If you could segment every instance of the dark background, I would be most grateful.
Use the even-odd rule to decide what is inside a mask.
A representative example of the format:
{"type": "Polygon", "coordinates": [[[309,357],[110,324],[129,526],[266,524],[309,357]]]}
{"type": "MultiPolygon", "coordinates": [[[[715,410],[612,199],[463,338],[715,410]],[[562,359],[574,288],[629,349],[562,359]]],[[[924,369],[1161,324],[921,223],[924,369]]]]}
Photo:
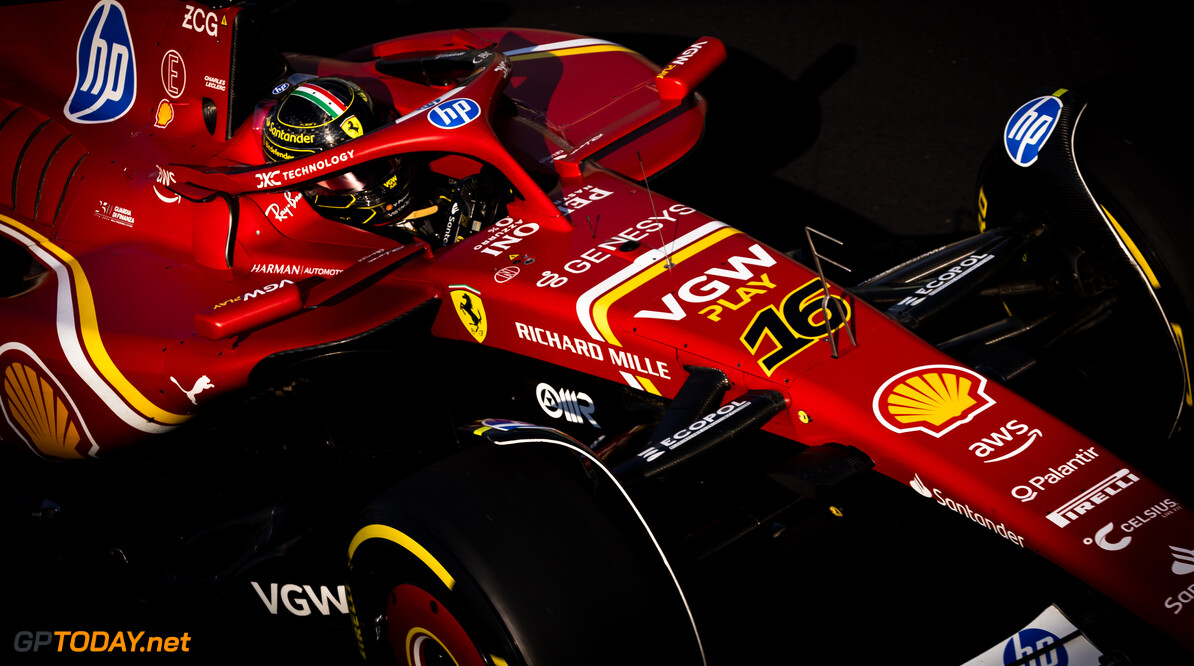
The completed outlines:
{"type": "MultiPolygon", "coordinates": [[[[258,5],[259,22],[280,50],[330,55],[382,39],[426,30],[492,25],[546,28],[611,39],[664,63],[702,35],[718,36],[728,48],[729,61],[700,88],[709,101],[707,134],[695,153],[652,183],[657,190],[784,248],[794,246],[805,224],[843,238],[873,241],[893,235],[954,236],[975,231],[974,186],[978,166],[1015,108],[1040,93],[1115,75],[1138,80],[1145,123],[1185,122],[1171,101],[1188,77],[1185,36],[1178,20],[1151,3],[1065,2],[734,2],[362,2],[294,1],[258,5]]],[[[865,491],[844,520],[815,514],[775,539],[759,539],[721,555],[693,574],[699,585],[693,600],[715,663],[960,663],[1024,625],[1050,601],[1049,570],[997,537],[950,512],[925,510],[924,499],[893,483],[865,491]]],[[[110,591],[129,592],[120,579],[101,586],[89,571],[43,589],[29,578],[14,587],[40,599],[35,629],[144,628],[157,612],[163,634],[191,631],[197,641],[224,634],[224,653],[347,662],[352,649],[342,629],[286,632],[273,621],[186,616],[183,603],[114,614],[110,591]]],[[[262,615],[257,597],[244,590],[243,602],[262,615]]],[[[296,578],[278,577],[280,582],[336,583],[296,578]]],[[[53,661],[93,659],[69,654],[53,661]]]]}

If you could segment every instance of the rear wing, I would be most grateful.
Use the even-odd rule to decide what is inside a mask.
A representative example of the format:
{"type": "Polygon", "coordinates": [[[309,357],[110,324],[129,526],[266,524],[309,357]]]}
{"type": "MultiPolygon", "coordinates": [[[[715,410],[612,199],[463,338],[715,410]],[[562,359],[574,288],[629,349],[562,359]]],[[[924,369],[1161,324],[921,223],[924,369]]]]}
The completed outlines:
{"type": "Polygon", "coordinates": [[[562,130],[574,147],[571,151],[553,156],[556,171],[565,182],[581,178],[581,162],[595,157],[605,167],[635,179],[646,177],[674,161],[690,149],[699,137],[704,120],[700,100],[693,96],[696,86],[726,60],[726,49],[720,40],[706,36],[697,40],[651,78],[636,85],[627,92],[562,130]],[[652,131],[674,121],[686,126],[696,124],[696,131],[685,132],[692,140],[679,140],[672,133],[652,131]]]}

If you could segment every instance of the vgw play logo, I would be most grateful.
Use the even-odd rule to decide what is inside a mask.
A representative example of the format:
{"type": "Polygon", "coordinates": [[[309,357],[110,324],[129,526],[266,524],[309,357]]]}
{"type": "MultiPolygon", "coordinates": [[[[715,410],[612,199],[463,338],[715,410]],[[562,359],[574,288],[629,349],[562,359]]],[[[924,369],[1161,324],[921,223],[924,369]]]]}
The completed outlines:
{"type": "Polygon", "coordinates": [[[126,14],[122,6],[114,0],[101,0],[94,8],[80,37],[77,49],[77,73],[75,86],[64,108],[65,117],[76,123],[97,123],[110,122],[124,116],[133,105],[136,94],[136,76],[134,52],[126,14]]]}

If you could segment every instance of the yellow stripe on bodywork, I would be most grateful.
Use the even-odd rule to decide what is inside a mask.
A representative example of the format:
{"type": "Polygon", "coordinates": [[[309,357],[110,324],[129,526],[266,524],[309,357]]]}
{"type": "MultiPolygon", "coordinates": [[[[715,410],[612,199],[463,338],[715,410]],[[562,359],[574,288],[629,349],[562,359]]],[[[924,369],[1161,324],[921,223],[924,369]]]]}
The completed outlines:
{"type": "Polygon", "coordinates": [[[624,52],[634,52],[630,49],[622,46],[609,44],[611,45],[600,45],[570,48],[546,51],[526,53],[517,55],[509,56],[509,61],[516,62],[556,56],[565,56],[617,51],[624,52]]]}
{"type": "Polygon", "coordinates": [[[360,545],[369,539],[380,538],[393,542],[413,554],[433,572],[449,590],[454,588],[455,580],[433,555],[410,537],[404,533],[387,525],[373,524],[365,527],[358,531],[351,541],[348,551],[349,565],[355,552],[360,545]]]}
{"type": "Polygon", "coordinates": [[[1187,406],[1194,406],[1194,391],[1191,386],[1191,380],[1186,349],[1184,343],[1183,331],[1180,325],[1171,322],[1171,326],[1178,344],[1180,355],[1185,376],[1185,384],[1186,388],[1185,395],[1185,401],[1187,406]]]}
{"type": "Polygon", "coordinates": [[[1161,287],[1158,279],[1138,248],[1111,214],[1105,207],[1100,206],[1118,235],[1142,270],[1145,274],[1151,286],[1155,289],[1161,287]]]}
{"type": "Polygon", "coordinates": [[[147,419],[163,424],[176,425],[188,420],[189,416],[172,413],[158,407],[138,391],[116,366],[104,346],[100,335],[92,291],[84,271],[74,257],[31,228],[7,216],[0,215],[0,220],[18,230],[33,240],[37,246],[55,256],[70,271],[75,283],[74,301],[79,315],[78,328],[87,355],[105,381],[130,405],[147,419]]]}
{"type": "Polygon", "coordinates": [[[642,385],[643,389],[652,394],[657,395],[661,395],[660,391],[656,388],[654,384],[647,378],[639,376],[636,376],[636,378],[640,383],[642,385]]]}
{"type": "Polygon", "coordinates": [[[608,311],[614,302],[668,270],[669,261],[674,266],[704,250],[731,236],[742,232],[731,227],[723,227],[710,235],[660,260],[596,300],[593,306],[593,321],[598,330],[607,342],[617,346],[621,346],[608,323],[608,311]]]}

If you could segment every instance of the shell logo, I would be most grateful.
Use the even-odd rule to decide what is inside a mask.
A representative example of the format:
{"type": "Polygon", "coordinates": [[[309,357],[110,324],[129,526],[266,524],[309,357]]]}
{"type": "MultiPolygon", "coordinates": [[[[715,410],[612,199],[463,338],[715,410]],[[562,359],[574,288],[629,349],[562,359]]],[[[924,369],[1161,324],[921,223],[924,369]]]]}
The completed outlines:
{"type": "Polygon", "coordinates": [[[85,457],[78,449],[84,438],[84,431],[73,409],[64,401],[59,388],[36,367],[19,362],[14,362],[4,367],[0,400],[10,425],[36,450],[49,457],[80,459],[85,457]]]}
{"type": "Polygon", "coordinates": [[[931,365],[910,369],[887,380],[876,393],[873,402],[873,409],[877,419],[887,428],[898,433],[921,431],[938,438],[971,419],[995,403],[985,392],[986,378],[967,368],[948,365],[931,365]]]}

